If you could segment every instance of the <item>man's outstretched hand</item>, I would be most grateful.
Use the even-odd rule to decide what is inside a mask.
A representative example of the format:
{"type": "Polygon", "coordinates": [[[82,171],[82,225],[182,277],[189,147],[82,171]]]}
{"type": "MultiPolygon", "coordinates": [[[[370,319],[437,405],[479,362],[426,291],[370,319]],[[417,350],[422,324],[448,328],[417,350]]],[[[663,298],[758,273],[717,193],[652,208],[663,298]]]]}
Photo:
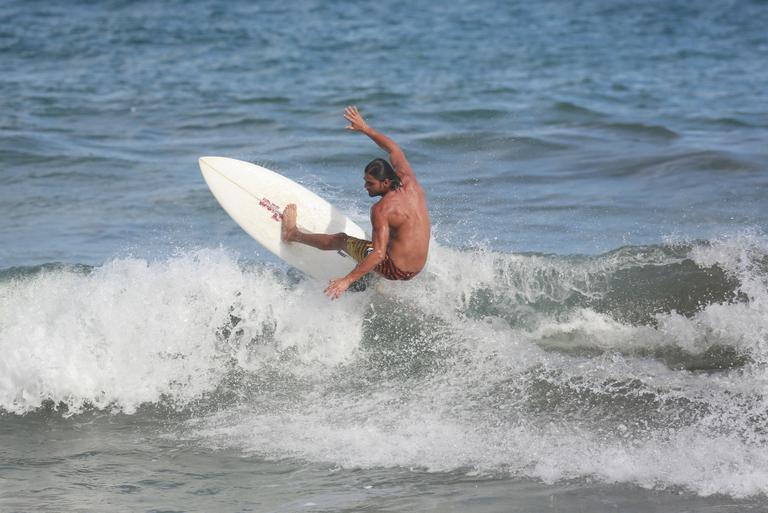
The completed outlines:
{"type": "Polygon", "coordinates": [[[360,114],[356,106],[349,106],[346,107],[344,116],[350,123],[346,128],[354,131],[365,132],[369,128],[367,124],[363,118],[360,114]]]}
{"type": "Polygon", "coordinates": [[[332,300],[338,299],[349,287],[352,283],[345,277],[330,281],[328,286],[324,291],[327,296],[332,300]]]}

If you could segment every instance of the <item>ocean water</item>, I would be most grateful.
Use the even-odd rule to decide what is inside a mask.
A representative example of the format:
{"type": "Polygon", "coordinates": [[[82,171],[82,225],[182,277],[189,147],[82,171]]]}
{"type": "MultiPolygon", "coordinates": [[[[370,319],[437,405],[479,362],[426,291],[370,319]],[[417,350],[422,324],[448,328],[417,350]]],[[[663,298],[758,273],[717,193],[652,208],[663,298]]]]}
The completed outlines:
{"type": "Polygon", "coordinates": [[[456,2],[92,1],[50,3],[4,0],[0,7],[0,511],[374,512],[768,512],[768,3],[761,0],[711,1],[456,2]],[[402,144],[427,192],[434,229],[428,267],[411,283],[385,283],[330,303],[319,284],[280,263],[242,232],[213,199],[196,167],[199,155],[224,155],[266,165],[317,191],[366,227],[370,201],[362,187],[362,167],[381,152],[364,136],[344,130],[343,107],[356,103],[370,123],[402,144]]]}

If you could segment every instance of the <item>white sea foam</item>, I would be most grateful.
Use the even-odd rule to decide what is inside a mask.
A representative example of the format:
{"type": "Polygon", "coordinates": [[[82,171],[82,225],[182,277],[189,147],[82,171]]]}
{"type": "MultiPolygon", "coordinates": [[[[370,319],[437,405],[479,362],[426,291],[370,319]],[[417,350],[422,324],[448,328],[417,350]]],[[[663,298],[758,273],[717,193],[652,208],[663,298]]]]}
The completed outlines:
{"type": "Polygon", "coordinates": [[[549,483],[567,479],[591,478],[610,483],[629,483],[648,488],[682,487],[700,495],[719,493],[742,497],[768,492],[768,449],[762,440],[747,440],[736,434],[722,434],[706,429],[706,422],[678,430],[664,428],[638,437],[622,424],[615,432],[590,430],[566,420],[542,426],[518,422],[501,423],[498,416],[479,411],[471,415],[451,402],[456,397],[448,390],[427,387],[418,397],[393,408],[392,397],[379,393],[365,399],[331,404],[316,397],[306,411],[284,415],[258,415],[242,412],[232,412],[196,422],[195,436],[201,437],[214,447],[239,448],[245,452],[278,459],[292,457],[353,468],[402,467],[433,471],[446,471],[462,468],[484,473],[501,471],[515,475],[533,477],[549,483]]]}
{"type": "Polygon", "coordinates": [[[204,250],[159,262],[130,259],[115,260],[88,273],[72,270],[50,270],[0,283],[0,407],[22,415],[50,400],[76,413],[86,405],[132,412],[141,404],[163,401],[184,405],[226,387],[242,387],[244,382],[227,378],[233,369],[271,382],[273,392],[243,393],[241,402],[192,419],[178,434],[212,447],[233,448],[271,458],[292,457],[350,467],[404,466],[437,471],[465,468],[473,472],[506,472],[550,482],[586,478],[664,488],[679,486],[699,494],[724,493],[739,497],[768,492],[768,445],[761,428],[768,406],[762,396],[768,381],[765,362],[767,321],[763,239],[754,237],[695,245],[687,254],[630,251],[589,259],[500,254],[486,251],[459,251],[434,245],[427,272],[407,283],[381,282],[367,291],[329,302],[322,294],[322,285],[309,280],[295,280],[281,270],[244,266],[224,251],[204,250]],[[717,265],[737,280],[737,298],[703,304],[695,313],[659,312],[650,323],[631,323],[589,305],[611,291],[612,272],[677,263],[687,256],[703,267],[717,265]],[[733,369],[702,373],[680,370],[653,356],[653,350],[671,348],[693,355],[704,354],[712,345],[729,346],[749,357],[733,369]]]}
{"type": "Polygon", "coordinates": [[[88,404],[101,408],[111,406],[131,413],[140,404],[160,401],[164,396],[181,405],[214,389],[227,369],[223,362],[233,358],[245,369],[261,356],[258,351],[217,343],[216,332],[231,322],[230,314],[244,319],[238,328],[258,334],[266,323],[276,332],[266,358],[274,358],[276,353],[292,348],[304,363],[316,362],[333,363],[345,358],[357,345],[360,322],[354,308],[334,309],[317,290],[304,284],[291,288],[281,279],[266,270],[244,270],[226,252],[206,250],[154,264],[137,258],[112,261],[88,274],[72,271],[45,271],[32,278],[4,282],[0,294],[0,408],[20,414],[38,407],[46,400],[66,404],[73,413],[88,404]]]}
{"type": "MultiPolygon", "coordinates": [[[[720,493],[741,497],[768,493],[768,444],[755,420],[765,415],[766,405],[754,388],[764,389],[765,373],[760,361],[760,338],[768,322],[761,299],[766,289],[749,281],[762,279],[753,266],[738,274],[740,290],[749,300],[708,304],[691,316],[672,312],[656,315],[656,325],[630,325],[588,308],[577,308],[552,316],[534,311],[537,323],[514,325],[499,317],[467,316],[468,306],[479,289],[499,287],[499,269],[530,268],[530,275],[545,275],[558,266],[557,283],[528,281],[522,291],[513,286],[515,278],[505,281],[506,293],[534,300],[543,297],[552,300],[566,298],[569,287],[598,296],[604,284],[590,281],[590,272],[599,267],[616,269],[649,263],[627,261],[613,255],[608,262],[576,264],[540,257],[508,256],[482,252],[458,252],[439,247],[433,250],[428,276],[397,288],[397,296],[448,322],[452,345],[463,350],[447,369],[417,383],[372,382],[373,391],[328,396],[324,386],[289,414],[255,415],[246,411],[230,411],[192,422],[193,432],[208,443],[277,458],[294,457],[352,467],[403,466],[438,471],[469,467],[472,472],[506,472],[550,482],[588,478],[610,483],[630,483],[649,488],[680,487],[701,495],[720,493]],[[736,370],[711,374],[680,371],[645,356],[632,357],[633,350],[674,346],[693,354],[701,354],[715,342],[751,352],[759,361],[736,370]],[[568,343],[600,349],[601,355],[574,353],[568,343]],[[546,384],[542,397],[536,395],[537,380],[546,384]]],[[[705,259],[713,249],[696,245],[690,253],[702,266],[719,265],[731,272],[731,251],[705,259]]],[[[653,265],[664,265],[663,259],[655,259],[653,265]]]]}

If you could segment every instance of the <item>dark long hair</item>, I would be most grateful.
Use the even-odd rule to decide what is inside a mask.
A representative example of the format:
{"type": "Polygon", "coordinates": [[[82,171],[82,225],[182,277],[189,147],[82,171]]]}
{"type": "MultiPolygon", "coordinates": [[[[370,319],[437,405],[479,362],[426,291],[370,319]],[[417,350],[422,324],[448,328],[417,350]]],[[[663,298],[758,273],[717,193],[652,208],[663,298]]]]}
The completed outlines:
{"type": "Polygon", "coordinates": [[[370,175],[377,180],[381,181],[388,178],[391,182],[391,189],[393,190],[398,189],[401,185],[400,177],[396,174],[390,163],[383,159],[378,158],[371,161],[365,168],[365,173],[370,175]]]}

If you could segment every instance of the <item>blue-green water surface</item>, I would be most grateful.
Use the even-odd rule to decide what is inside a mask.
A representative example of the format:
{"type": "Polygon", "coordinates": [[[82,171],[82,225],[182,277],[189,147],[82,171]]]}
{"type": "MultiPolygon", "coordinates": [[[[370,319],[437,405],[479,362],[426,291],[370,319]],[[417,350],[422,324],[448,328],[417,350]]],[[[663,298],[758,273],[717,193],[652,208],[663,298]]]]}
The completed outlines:
{"type": "Polygon", "coordinates": [[[89,1],[54,3],[5,0],[0,9],[0,511],[527,511],[768,511],[768,402],[768,4],[764,1],[401,2],[89,1]],[[321,294],[323,286],[290,269],[259,247],[220,208],[202,180],[196,161],[200,155],[228,156],[266,165],[311,188],[367,227],[370,201],[362,187],[362,167],[381,152],[364,136],[344,130],[343,108],[356,104],[371,124],[401,143],[428,195],[434,235],[427,269],[413,282],[381,285],[332,303],[321,294]]]}

